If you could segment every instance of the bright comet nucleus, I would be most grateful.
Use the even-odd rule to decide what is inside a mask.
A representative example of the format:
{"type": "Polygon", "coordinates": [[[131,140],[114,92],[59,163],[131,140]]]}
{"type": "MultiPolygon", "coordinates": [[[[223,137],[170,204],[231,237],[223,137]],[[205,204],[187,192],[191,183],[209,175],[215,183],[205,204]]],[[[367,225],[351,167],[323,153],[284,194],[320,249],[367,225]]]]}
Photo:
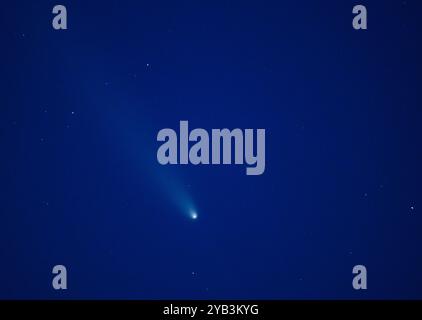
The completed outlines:
{"type": "Polygon", "coordinates": [[[196,220],[198,218],[198,214],[194,211],[193,210],[190,214],[191,219],[196,220]]]}

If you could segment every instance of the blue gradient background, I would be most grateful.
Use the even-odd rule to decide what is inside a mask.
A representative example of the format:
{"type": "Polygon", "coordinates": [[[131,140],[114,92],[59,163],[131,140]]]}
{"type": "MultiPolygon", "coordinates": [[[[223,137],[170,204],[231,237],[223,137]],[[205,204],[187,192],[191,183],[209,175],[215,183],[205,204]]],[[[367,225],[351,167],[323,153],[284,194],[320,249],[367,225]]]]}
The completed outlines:
{"type": "Polygon", "coordinates": [[[422,112],[421,61],[422,1],[327,1],[18,1],[1,1],[0,54],[0,298],[200,299],[323,299],[422,298],[422,177],[421,162],[422,112]],[[163,128],[178,128],[179,120],[189,120],[190,128],[266,128],[266,170],[263,176],[246,176],[244,166],[160,166],[156,160],[156,133],[163,128]],[[352,27],[352,7],[358,3],[368,6],[368,31],[355,31],[352,27]],[[64,4],[68,10],[68,31],[54,31],[51,25],[53,5],[64,4]],[[68,291],[54,291],[51,285],[53,265],[64,264],[68,270],[68,291]],[[368,269],[368,291],[357,291],[352,288],[352,267],[363,263],[368,269]],[[188,218],[191,207],[198,211],[198,220],[188,218]]]}

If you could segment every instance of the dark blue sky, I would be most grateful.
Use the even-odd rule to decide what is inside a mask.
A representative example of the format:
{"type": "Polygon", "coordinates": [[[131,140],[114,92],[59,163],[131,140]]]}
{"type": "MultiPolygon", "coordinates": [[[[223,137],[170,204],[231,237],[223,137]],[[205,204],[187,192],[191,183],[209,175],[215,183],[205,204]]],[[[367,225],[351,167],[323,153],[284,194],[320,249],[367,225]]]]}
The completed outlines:
{"type": "Polygon", "coordinates": [[[280,1],[18,1],[1,2],[0,13],[0,298],[126,298],[130,299],[223,298],[422,298],[422,190],[421,147],[422,3],[416,0],[398,1],[280,1]],[[178,128],[179,120],[188,120],[191,128],[266,128],[266,170],[262,176],[246,176],[244,166],[160,166],[156,160],[156,133],[163,128],[178,128]],[[60,3],[68,7],[68,31],[56,31],[51,27],[53,5],[60,3]],[[64,264],[68,270],[68,291],[56,292],[51,286],[53,265],[64,264]],[[368,31],[355,31],[352,27],[352,7],[364,3],[368,9],[368,31]],[[368,291],[352,290],[352,268],[359,263],[368,268],[368,291]],[[188,218],[192,206],[198,212],[198,220],[188,218]]]}

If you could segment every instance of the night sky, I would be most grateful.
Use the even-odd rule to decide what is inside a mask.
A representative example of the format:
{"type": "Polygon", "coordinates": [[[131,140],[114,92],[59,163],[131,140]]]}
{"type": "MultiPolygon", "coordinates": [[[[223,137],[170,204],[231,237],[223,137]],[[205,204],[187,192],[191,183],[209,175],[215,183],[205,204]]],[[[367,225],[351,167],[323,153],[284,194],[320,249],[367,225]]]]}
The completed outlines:
{"type": "Polygon", "coordinates": [[[389,0],[207,1],[116,1],[106,0],[42,1],[1,1],[0,7],[0,299],[52,299],[422,299],[422,37],[422,2],[389,0]],[[178,130],[180,120],[188,120],[190,128],[266,129],[266,170],[261,176],[247,176],[243,165],[160,165],[157,161],[157,132],[165,127],[178,130]],[[368,30],[354,30],[352,9],[355,4],[365,4],[368,10],[368,30]],[[65,264],[68,274],[68,290],[53,290],[53,265],[65,264]],[[368,289],[356,291],[352,286],[354,265],[365,265],[368,271],[368,289]],[[67,7],[68,30],[54,30],[52,8],[59,3],[67,7]]]}

